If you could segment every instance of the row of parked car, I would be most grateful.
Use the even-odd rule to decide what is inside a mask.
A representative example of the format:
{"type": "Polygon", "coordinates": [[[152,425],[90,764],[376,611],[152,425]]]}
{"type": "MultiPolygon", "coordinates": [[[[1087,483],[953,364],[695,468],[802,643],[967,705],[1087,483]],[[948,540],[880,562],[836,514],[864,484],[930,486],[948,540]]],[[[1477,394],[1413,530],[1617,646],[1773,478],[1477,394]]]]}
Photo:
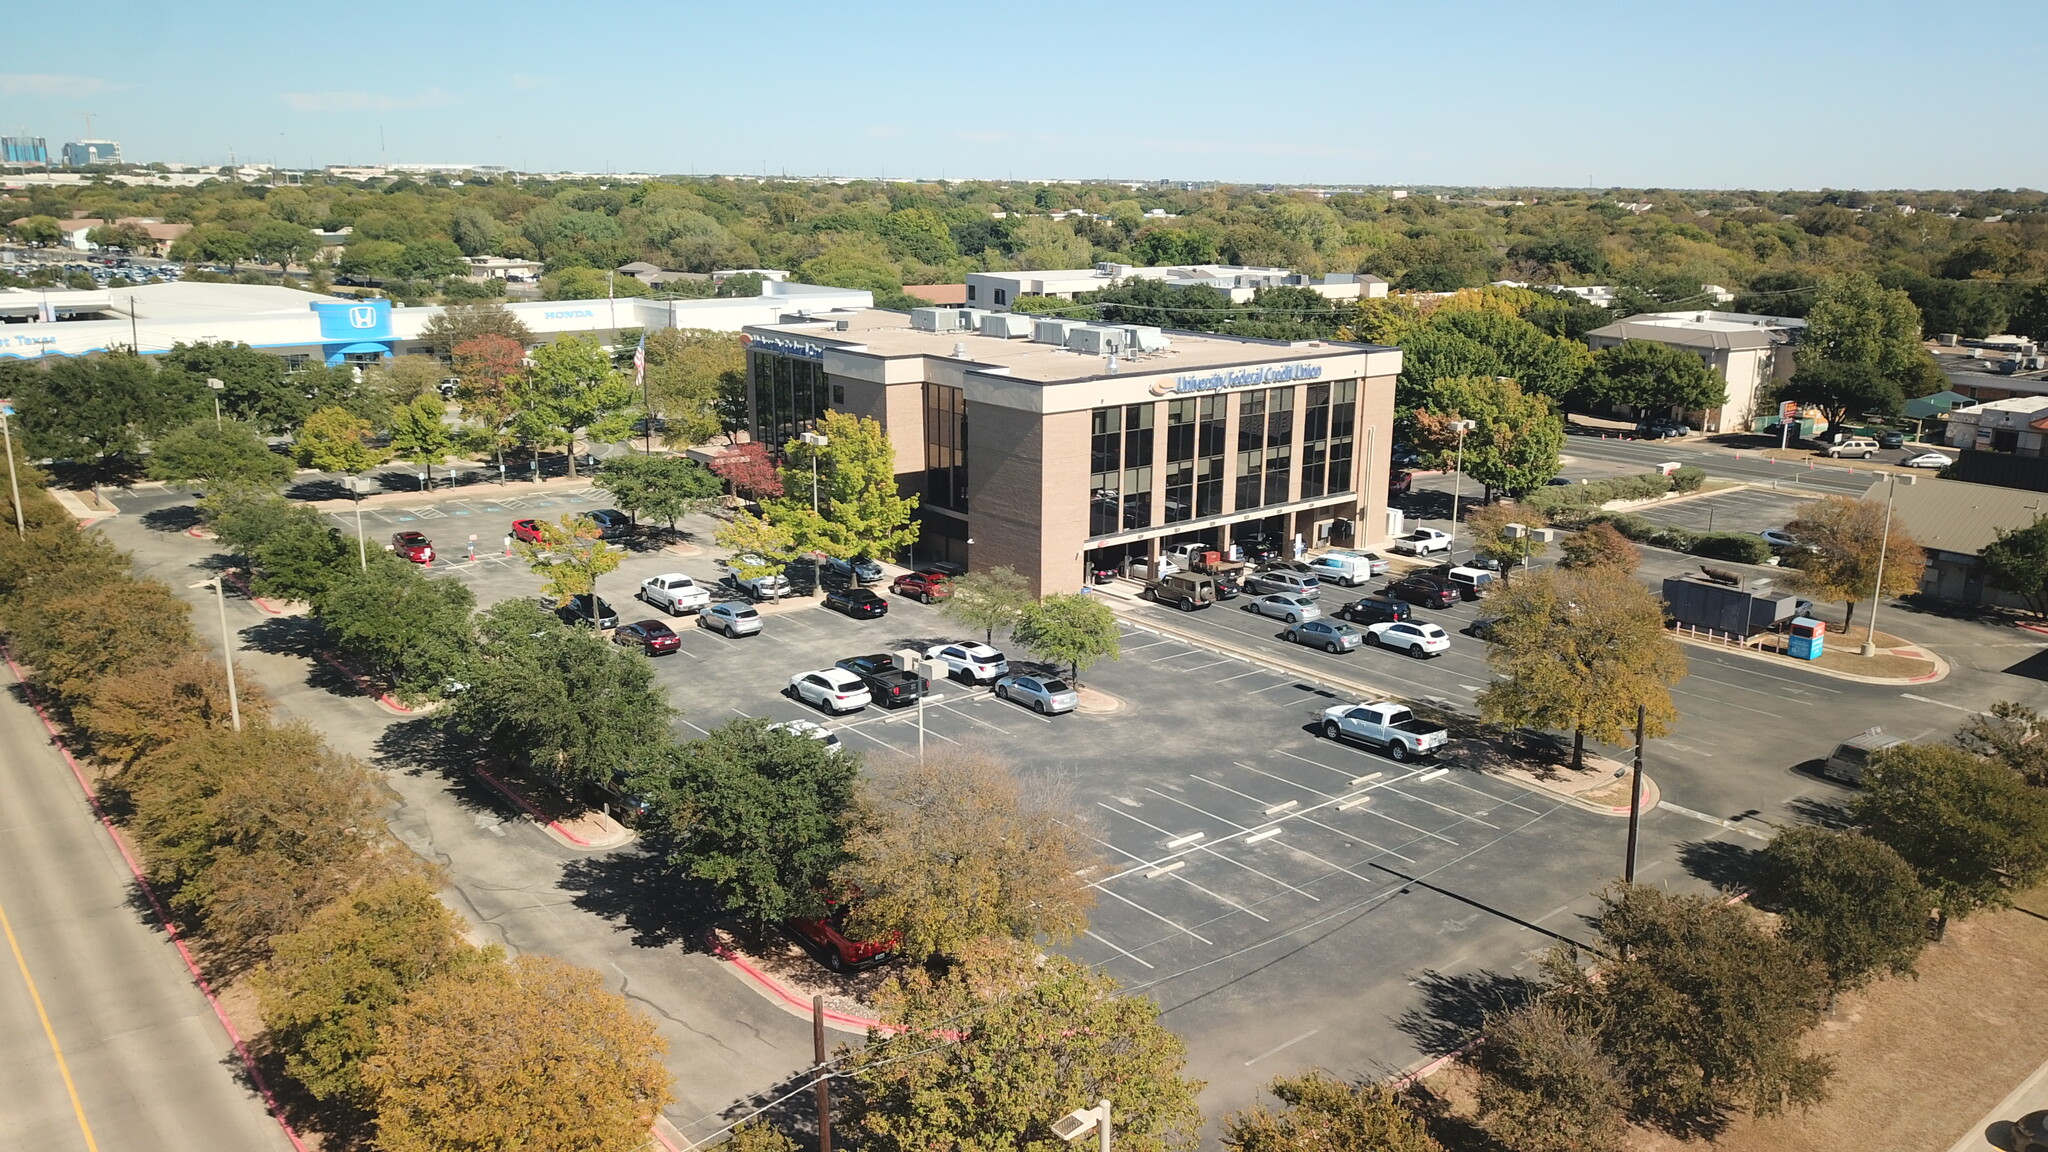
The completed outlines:
{"type": "MultiPolygon", "coordinates": [[[[834,715],[845,715],[875,704],[890,709],[912,705],[932,691],[931,682],[890,652],[840,659],[833,667],[797,674],[790,679],[786,692],[791,698],[834,715]]],[[[1078,705],[1078,692],[1058,677],[1011,670],[1005,654],[985,643],[950,642],[928,646],[922,653],[922,660],[942,666],[950,678],[967,684],[990,686],[995,696],[1049,715],[1073,711],[1078,705]]]]}

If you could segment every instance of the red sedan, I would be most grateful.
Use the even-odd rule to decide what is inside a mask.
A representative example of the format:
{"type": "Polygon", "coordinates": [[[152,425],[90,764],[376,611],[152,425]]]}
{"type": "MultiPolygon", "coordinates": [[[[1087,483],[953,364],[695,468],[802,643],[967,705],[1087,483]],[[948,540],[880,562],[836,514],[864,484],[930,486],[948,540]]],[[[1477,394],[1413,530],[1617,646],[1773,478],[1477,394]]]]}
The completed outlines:
{"type": "Polygon", "coordinates": [[[921,571],[900,576],[891,585],[891,592],[915,599],[927,604],[946,597],[951,593],[946,575],[937,572],[921,571]]]}
{"type": "Polygon", "coordinates": [[[855,970],[882,964],[893,958],[901,938],[895,935],[879,940],[853,940],[844,933],[848,910],[843,904],[833,907],[824,919],[791,919],[786,922],[788,928],[813,950],[828,968],[836,972],[855,970]]]}
{"type": "Polygon", "coordinates": [[[650,656],[675,652],[680,648],[681,639],[667,624],[652,619],[623,625],[614,631],[613,642],[623,645],[640,647],[650,656]]]}
{"type": "Polygon", "coordinates": [[[402,559],[421,564],[429,564],[436,558],[431,540],[421,532],[408,530],[395,533],[392,538],[392,551],[402,559]]]}
{"type": "Polygon", "coordinates": [[[516,540],[540,544],[543,540],[540,523],[533,519],[520,519],[513,522],[511,527],[512,535],[516,540]]]}

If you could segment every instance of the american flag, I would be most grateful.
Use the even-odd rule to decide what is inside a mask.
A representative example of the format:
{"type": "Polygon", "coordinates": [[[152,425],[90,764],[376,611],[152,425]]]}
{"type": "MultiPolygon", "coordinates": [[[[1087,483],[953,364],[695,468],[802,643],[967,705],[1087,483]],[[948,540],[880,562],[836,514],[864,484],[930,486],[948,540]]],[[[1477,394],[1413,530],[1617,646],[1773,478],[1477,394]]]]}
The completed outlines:
{"type": "Polygon", "coordinates": [[[646,358],[645,351],[645,336],[644,331],[641,336],[633,358],[633,362],[635,370],[635,387],[643,385],[646,358]]]}

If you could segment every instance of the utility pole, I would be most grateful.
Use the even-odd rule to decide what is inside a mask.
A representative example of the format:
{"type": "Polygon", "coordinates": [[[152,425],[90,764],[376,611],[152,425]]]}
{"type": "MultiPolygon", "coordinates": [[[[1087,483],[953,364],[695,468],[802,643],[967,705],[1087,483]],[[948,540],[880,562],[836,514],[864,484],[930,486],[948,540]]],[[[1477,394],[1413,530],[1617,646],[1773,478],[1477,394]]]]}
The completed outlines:
{"type": "Polygon", "coordinates": [[[819,1152],[831,1152],[830,1103],[829,1075],[826,1066],[822,994],[813,996],[813,1030],[815,1063],[814,1070],[816,1077],[815,1086],[819,1135],[819,1152]]]}
{"type": "Polygon", "coordinates": [[[1638,704],[1634,736],[1634,754],[1629,824],[1624,878],[1625,883],[1633,884],[1635,875],[1642,787],[1644,744],[1645,706],[1638,704]]]}
{"type": "Polygon", "coordinates": [[[17,527],[18,538],[25,539],[25,522],[18,484],[18,479],[11,441],[11,425],[8,419],[15,413],[11,400],[0,400],[0,438],[4,438],[5,450],[7,456],[10,485],[17,527]]]}

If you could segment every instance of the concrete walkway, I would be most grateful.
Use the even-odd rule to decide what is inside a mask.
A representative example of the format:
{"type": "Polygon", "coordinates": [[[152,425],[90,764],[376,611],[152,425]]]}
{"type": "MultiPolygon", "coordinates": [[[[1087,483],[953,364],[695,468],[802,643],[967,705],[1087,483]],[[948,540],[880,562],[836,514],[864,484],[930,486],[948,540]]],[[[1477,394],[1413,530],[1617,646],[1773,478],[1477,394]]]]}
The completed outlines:
{"type": "Polygon", "coordinates": [[[2048,1108],[2048,1063],[2044,1063],[1995,1107],[1970,1128],[1963,1137],[1950,1147],[1949,1152],[2009,1152],[2014,1147],[2011,1125],[2027,1113],[2048,1108]]]}

